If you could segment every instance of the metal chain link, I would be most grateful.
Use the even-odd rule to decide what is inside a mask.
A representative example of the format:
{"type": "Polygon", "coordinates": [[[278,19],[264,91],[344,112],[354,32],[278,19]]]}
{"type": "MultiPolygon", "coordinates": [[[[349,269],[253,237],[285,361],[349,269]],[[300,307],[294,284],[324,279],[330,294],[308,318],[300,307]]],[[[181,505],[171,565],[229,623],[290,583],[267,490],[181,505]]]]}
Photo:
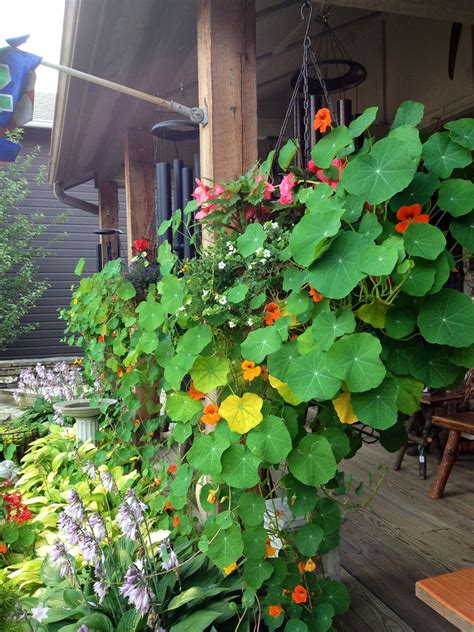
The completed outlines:
{"type": "Polygon", "coordinates": [[[306,0],[301,8],[301,15],[304,20],[304,9],[309,7],[309,12],[303,44],[303,57],[302,72],[303,94],[303,109],[304,107],[303,124],[304,131],[303,140],[303,168],[308,164],[310,156],[310,132],[309,109],[308,69],[309,61],[309,55],[311,48],[311,40],[309,36],[312,20],[313,7],[311,2],[306,0]]]}

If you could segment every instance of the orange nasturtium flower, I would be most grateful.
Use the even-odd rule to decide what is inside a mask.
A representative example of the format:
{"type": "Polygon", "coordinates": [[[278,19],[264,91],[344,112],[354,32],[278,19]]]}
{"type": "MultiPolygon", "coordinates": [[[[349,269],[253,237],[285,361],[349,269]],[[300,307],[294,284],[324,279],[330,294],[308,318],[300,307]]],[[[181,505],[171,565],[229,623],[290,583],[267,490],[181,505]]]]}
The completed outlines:
{"type": "Polygon", "coordinates": [[[7,552],[8,548],[5,544],[1,543],[0,544],[0,553],[1,555],[5,555],[7,552]]]}
{"type": "Polygon", "coordinates": [[[277,550],[277,549],[272,546],[270,541],[268,538],[266,541],[266,557],[272,557],[276,554],[277,550]]]}
{"type": "Polygon", "coordinates": [[[316,569],[316,565],[314,561],[310,558],[310,560],[309,558],[304,566],[304,570],[307,572],[312,572],[316,569]]]}
{"type": "Polygon", "coordinates": [[[207,497],[207,502],[211,504],[212,504],[216,503],[217,499],[217,495],[216,490],[210,490],[207,497]]]}
{"type": "Polygon", "coordinates": [[[417,203],[412,205],[400,207],[396,214],[397,219],[401,221],[395,225],[395,230],[400,233],[404,233],[411,223],[428,223],[430,218],[428,214],[421,214],[422,208],[420,204],[417,203]]]}
{"type": "Polygon", "coordinates": [[[297,585],[294,589],[291,596],[292,600],[297,604],[306,603],[308,596],[307,590],[301,585],[297,585]]]}
{"type": "Polygon", "coordinates": [[[267,369],[266,365],[262,365],[261,369],[261,373],[263,380],[268,380],[269,373],[267,369]]]}
{"type": "Polygon", "coordinates": [[[167,501],[164,507],[165,512],[166,511],[170,511],[174,510],[174,508],[171,503],[170,501],[167,501]]]}
{"type": "Polygon", "coordinates": [[[121,369],[118,369],[117,374],[119,378],[122,378],[124,374],[124,373],[123,369],[119,368],[121,369]]]}
{"type": "Polygon", "coordinates": [[[316,289],[311,286],[309,286],[309,294],[312,298],[315,303],[321,302],[320,301],[324,298],[322,294],[319,293],[316,289]]]}
{"type": "Polygon", "coordinates": [[[328,108],[321,108],[316,112],[315,117],[313,122],[313,126],[315,130],[319,130],[321,133],[325,133],[328,127],[330,127],[332,122],[331,113],[328,108]]]}
{"type": "Polygon", "coordinates": [[[269,606],[269,616],[274,618],[278,618],[283,612],[283,608],[279,605],[273,605],[269,606]]]}
{"type": "Polygon", "coordinates": [[[235,562],[231,564],[223,569],[224,573],[226,576],[230,574],[236,570],[237,568],[237,563],[235,562]]]}
{"type": "Polygon", "coordinates": [[[266,325],[271,325],[275,323],[282,315],[277,304],[275,303],[269,303],[265,308],[264,317],[264,321],[266,325]]]}
{"type": "Polygon", "coordinates": [[[262,370],[260,366],[256,366],[254,362],[245,360],[241,363],[241,367],[243,370],[243,375],[244,379],[250,382],[252,381],[260,375],[262,370]]]}
{"type": "Polygon", "coordinates": [[[98,336],[98,342],[102,342],[101,343],[105,341],[105,337],[103,335],[99,335],[101,336],[98,336]]]}
{"type": "Polygon", "coordinates": [[[304,571],[304,565],[302,561],[299,561],[297,565],[298,569],[301,575],[304,571]]]}
{"type": "Polygon", "coordinates": [[[180,520],[178,515],[176,514],[173,519],[172,524],[173,527],[177,527],[179,524],[180,520]]]}
{"type": "Polygon", "coordinates": [[[174,464],[173,464],[168,467],[168,472],[172,474],[175,474],[177,470],[177,466],[174,464]]]}
{"type": "Polygon", "coordinates": [[[205,397],[205,393],[203,393],[195,389],[193,382],[191,382],[188,394],[190,397],[198,401],[203,398],[205,397]]]}
{"type": "Polygon", "coordinates": [[[204,408],[204,413],[201,418],[202,422],[209,425],[215,425],[222,419],[218,412],[218,406],[215,404],[210,404],[204,408]]]}

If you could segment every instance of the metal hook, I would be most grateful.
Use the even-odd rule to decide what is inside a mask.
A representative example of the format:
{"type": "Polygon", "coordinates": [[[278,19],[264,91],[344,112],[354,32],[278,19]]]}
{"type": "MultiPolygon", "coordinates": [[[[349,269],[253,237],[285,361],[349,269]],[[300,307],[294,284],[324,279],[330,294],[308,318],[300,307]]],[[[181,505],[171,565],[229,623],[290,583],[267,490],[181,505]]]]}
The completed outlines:
{"type": "Polygon", "coordinates": [[[311,9],[310,10],[310,18],[311,20],[312,10],[313,10],[312,1],[310,0],[304,0],[302,5],[301,6],[300,11],[301,19],[303,20],[305,19],[304,14],[304,10],[307,8],[311,9]]]}

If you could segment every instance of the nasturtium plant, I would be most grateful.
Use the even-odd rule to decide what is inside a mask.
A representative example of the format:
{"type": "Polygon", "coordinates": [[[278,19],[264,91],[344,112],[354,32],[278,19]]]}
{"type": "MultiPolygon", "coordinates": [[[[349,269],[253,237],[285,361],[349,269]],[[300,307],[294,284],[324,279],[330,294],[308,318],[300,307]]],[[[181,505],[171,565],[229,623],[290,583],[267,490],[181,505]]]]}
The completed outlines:
{"type": "MultiPolygon", "coordinates": [[[[115,428],[120,440],[133,445],[134,455],[160,482],[156,500],[158,527],[171,529],[176,544],[194,536],[195,554],[214,568],[217,577],[241,591],[236,608],[247,623],[258,609],[268,629],[330,631],[334,617],[343,614],[350,602],[343,584],[324,575],[324,556],[338,545],[341,512],[352,505],[352,484],[344,478],[344,459],[352,457],[360,446],[360,423],[375,429],[386,448],[394,450],[406,440],[402,420],[419,409],[423,388],[453,388],[474,364],[474,303],[460,289],[463,265],[474,245],[472,165],[474,119],[453,120],[431,136],[420,136],[417,126],[423,118],[423,105],[411,101],[401,104],[389,133],[376,141],[369,132],[378,110],[371,107],[347,127],[331,127],[329,110],[318,113],[315,123],[324,135],[312,150],[309,165],[296,164],[299,144],[291,139],[281,150],[231,183],[199,183],[183,215],[182,229],[190,226],[197,256],[180,262],[165,241],[154,256],[145,255],[153,274],[144,274],[140,282],[116,260],[97,274],[82,277],[67,313],[69,342],[85,349],[84,370],[91,380],[99,379],[121,406],[115,428]],[[176,463],[168,476],[160,456],[172,452],[176,463]],[[198,222],[209,237],[201,245],[198,222]]],[[[204,619],[220,631],[220,617],[204,619]]],[[[365,493],[360,485],[353,494],[356,498],[365,493]]],[[[186,564],[175,573],[185,576],[186,564]]]]}

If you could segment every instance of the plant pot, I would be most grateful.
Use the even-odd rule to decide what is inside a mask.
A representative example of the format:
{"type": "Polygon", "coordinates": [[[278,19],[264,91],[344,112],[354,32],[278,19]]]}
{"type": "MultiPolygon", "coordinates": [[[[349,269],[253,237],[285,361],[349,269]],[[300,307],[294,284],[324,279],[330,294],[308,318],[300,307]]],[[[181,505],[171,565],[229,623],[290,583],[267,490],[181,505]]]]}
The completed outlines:
{"type": "Polygon", "coordinates": [[[100,399],[97,406],[93,406],[88,398],[75,400],[59,402],[54,405],[54,409],[62,415],[71,417],[75,420],[76,438],[78,442],[95,441],[95,436],[99,429],[99,420],[101,413],[101,408],[105,404],[109,406],[116,404],[118,400],[112,399],[100,399]]]}

